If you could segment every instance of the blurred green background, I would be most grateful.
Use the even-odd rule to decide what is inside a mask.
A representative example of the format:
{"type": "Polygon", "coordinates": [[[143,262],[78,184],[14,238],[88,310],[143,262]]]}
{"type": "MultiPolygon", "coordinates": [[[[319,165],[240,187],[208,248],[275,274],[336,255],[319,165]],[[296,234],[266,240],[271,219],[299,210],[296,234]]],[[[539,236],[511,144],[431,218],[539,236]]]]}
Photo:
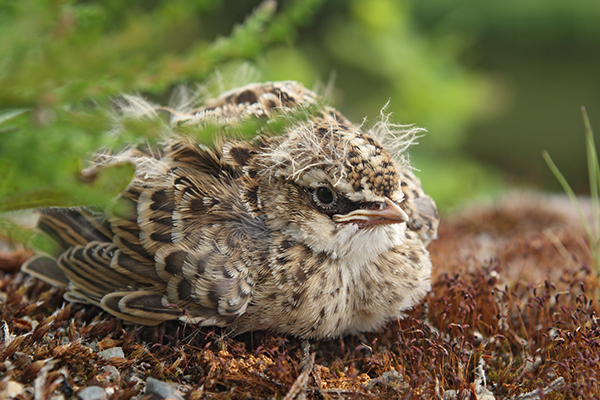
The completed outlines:
{"type": "Polygon", "coordinates": [[[495,196],[514,186],[561,190],[539,154],[546,148],[574,188],[582,194],[587,190],[584,132],[580,106],[586,105],[593,127],[600,125],[600,2],[589,0],[506,0],[498,3],[469,0],[299,0],[265,1],[231,0],[160,0],[16,1],[0,0],[0,212],[42,206],[88,204],[106,201],[126,185],[132,170],[128,167],[107,171],[91,184],[83,182],[79,174],[94,150],[101,147],[120,148],[126,143],[158,140],[161,126],[132,124],[127,135],[111,136],[110,99],[122,93],[139,93],[154,101],[168,104],[170,94],[180,85],[206,84],[213,93],[252,81],[292,79],[300,81],[310,88],[334,86],[332,103],[354,122],[376,123],[386,102],[395,122],[422,126],[429,131],[412,150],[412,159],[426,189],[438,203],[442,211],[449,211],[469,199],[495,196]]]}

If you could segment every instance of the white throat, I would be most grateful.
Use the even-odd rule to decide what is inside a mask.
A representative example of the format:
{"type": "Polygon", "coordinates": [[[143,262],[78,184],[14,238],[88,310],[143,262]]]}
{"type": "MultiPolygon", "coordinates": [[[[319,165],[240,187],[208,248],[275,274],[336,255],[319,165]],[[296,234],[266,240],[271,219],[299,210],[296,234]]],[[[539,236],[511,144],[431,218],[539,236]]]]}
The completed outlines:
{"type": "Polygon", "coordinates": [[[334,232],[303,232],[298,226],[288,227],[286,233],[294,239],[307,245],[316,253],[326,253],[333,259],[338,260],[350,267],[359,269],[373,262],[383,253],[402,244],[405,240],[406,223],[373,226],[369,228],[359,228],[357,224],[351,223],[334,232]]]}

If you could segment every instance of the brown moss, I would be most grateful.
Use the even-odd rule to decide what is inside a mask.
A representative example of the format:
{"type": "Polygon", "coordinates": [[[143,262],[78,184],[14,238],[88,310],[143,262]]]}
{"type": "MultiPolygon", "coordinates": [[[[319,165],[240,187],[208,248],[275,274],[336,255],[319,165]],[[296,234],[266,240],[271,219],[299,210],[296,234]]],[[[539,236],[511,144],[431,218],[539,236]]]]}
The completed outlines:
{"type": "Polygon", "coordinates": [[[15,249],[14,251],[10,251],[0,250],[0,271],[7,273],[14,273],[19,271],[22,264],[24,262],[34,254],[31,251],[23,249],[15,249]]]}

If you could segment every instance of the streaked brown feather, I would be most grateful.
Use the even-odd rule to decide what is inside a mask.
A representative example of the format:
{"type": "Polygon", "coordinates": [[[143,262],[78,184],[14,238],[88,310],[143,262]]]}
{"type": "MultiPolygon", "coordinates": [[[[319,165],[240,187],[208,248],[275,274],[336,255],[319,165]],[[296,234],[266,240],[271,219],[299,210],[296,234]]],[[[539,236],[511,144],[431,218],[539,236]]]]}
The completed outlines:
{"type": "Polygon", "coordinates": [[[133,323],[151,326],[167,321],[177,319],[183,315],[183,311],[175,306],[170,306],[165,296],[157,292],[139,290],[141,291],[135,291],[113,292],[103,297],[100,306],[105,310],[117,317],[133,323]]]}
{"type": "Polygon", "coordinates": [[[437,230],[439,223],[439,217],[436,206],[433,200],[425,194],[420,181],[414,174],[408,171],[402,171],[401,176],[401,187],[405,197],[403,208],[408,215],[410,219],[407,224],[408,228],[418,233],[426,246],[437,237],[437,230]]]}
{"type": "Polygon", "coordinates": [[[166,188],[148,189],[142,192],[138,200],[138,224],[140,229],[139,238],[140,242],[146,251],[150,254],[154,254],[163,246],[173,244],[172,234],[173,226],[173,214],[176,208],[176,204],[174,200],[173,187],[164,187],[166,188]]]}
{"type": "Polygon", "coordinates": [[[113,233],[108,225],[105,217],[96,213],[89,209],[81,208],[72,208],[68,209],[60,208],[47,208],[43,209],[38,220],[38,227],[43,231],[56,240],[63,250],[76,245],[84,245],[93,240],[104,241],[109,241],[113,238],[113,233]]]}
{"type": "Polygon", "coordinates": [[[62,287],[67,287],[70,282],[58,265],[55,259],[48,256],[40,255],[41,256],[36,256],[29,259],[20,267],[22,271],[32,276],[50,283],[55,286],[62,287]]]}
{"type": "Polygon", "coordinates": [[[138,199],[142,192],[147,189],[130,186],[112,201],[107,208],[106,212],[109,220],[111,229],[114,233],[113,241],[123,253],[139,262],[148,266],[153,266],[153,257],[142,245],[140,237],[140,227],[138,223],[138,199]]]}

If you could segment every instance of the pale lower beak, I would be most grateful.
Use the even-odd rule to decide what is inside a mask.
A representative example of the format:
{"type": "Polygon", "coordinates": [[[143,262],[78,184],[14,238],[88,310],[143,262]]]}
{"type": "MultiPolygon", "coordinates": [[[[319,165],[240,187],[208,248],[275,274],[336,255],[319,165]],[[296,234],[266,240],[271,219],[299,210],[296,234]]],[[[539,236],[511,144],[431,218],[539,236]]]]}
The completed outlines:
{"type": "Polygon", "coordinates": [[[332,218],[336,222],[355,222],[364,225],[378,225],[399,223],[406,222],[410,219],[408,216],[397,204],[386,197],[384,202],[379,204],[379,208],[371,209],[358,209],[344,215],[335,214],[332,218]]]}

